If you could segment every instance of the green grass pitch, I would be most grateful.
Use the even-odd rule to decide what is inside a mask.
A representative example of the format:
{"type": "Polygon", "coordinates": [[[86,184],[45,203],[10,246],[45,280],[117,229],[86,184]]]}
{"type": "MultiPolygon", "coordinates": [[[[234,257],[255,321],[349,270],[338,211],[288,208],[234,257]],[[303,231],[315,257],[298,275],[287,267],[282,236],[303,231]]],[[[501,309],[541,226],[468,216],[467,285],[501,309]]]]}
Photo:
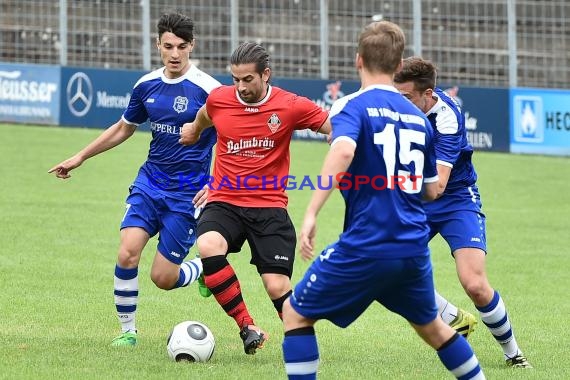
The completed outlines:
{"type": "MultiPolygon", "coordinates": [[[[233,379],[242,378],[273,379],[286,378],[281,354],[282,327],[253,267],[249,265],[249,251],[230,256],[243,288],[245,299],[258,325],[271,333],[266,347],[254,356],[245,356],[235,323],[225,315],[213,298],[200,298],[196,285],[170,292],[157,289],[148,276],[156,245],[156,239],[151,240],[144,252],[140,268],[140,296],[137,320],[139,343],[134,349],[119,349],[108,346],[119,330],[113,302],[113,272],[119,240],[118,227],[124,212],[124,201],[128,188],[147,153],[150,136],[142,131],[116,149],[88,161],[63,182],[46,171],[90,142],[101,130],[11,125],[1,125],[0,166],[2,189],[0,196],[0,379],[233,379]],[[209,325],[218,343],[211,362],[200,364],[171,363],[164,348],[170,328],[182,320],[199,320],[209,325]]],[[[570,374],[568,317],[570,313],[568,294],[570,262],[570,192],[567,187],[570,164],[569,158],[475,152],[474,156],[485,213],[488,218],[488,274],[492,284],[503,295],[519,344],[536,369],[520,370],[505,368],[501,350],[481,322],[470,340],[489,379],[569,379],[570,374]]],[[[450,378],[433,351],[414,334],[405,321],[374,304],[361,318],[347,329],[340,329],[324,321],[316,324],[321,353],[320,379],[437,379],[450,378]]],[[[439,238],[431,243],[437,289],[461,307],[476,313],[460,286],[447,248],[439,238]]],[[[327,146],[322,143],[293,141],[292,146],[292,175],[317,177],[327,146]]],[[[319,217],[318,248],[335,239],[340,232],[344,208],[339,195],[335,193],[319,217]]],[[[298,229],[311,191],[290,191],[290,213],[298,229]]],[[[297,282],[309,264],[297,259],[293,283],[297,282]]]]}

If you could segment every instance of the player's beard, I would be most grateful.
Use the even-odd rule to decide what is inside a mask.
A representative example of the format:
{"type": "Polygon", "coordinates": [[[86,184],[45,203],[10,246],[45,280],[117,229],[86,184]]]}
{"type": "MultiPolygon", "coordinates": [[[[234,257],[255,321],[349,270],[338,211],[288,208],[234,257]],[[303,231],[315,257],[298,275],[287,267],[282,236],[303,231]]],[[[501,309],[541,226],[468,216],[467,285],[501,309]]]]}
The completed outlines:
{"type": "Polygon", "coordinates": [[[249,103],[257,103],[263,100],[267,93],[263,88],[255,88],[255,90],[253,91],[238,91],[238,93],[240,97],[244,102],[249,103]]]}
{"type": "Polygon", "coordinates": [[[256,96],[254,93],[248,92],[239,92],[239,95],[242,100],[247,103],[253,103],[257,102],[256,96]]]}

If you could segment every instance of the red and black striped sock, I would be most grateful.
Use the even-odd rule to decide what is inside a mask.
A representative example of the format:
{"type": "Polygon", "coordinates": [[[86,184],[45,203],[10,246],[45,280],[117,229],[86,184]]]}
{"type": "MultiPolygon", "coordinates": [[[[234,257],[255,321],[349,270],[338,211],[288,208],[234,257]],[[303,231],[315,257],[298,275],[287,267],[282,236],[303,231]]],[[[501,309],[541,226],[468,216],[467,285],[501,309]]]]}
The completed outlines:
{"type": "Polygon", "coordinates": [[[219,304],[230,317],[232,317],[240,328],[246,325],[253,325],[254,322],[248,311],[242,296],[240,284],[234,271],[224,255],[219,255],[202,259],[204,279],[206,285],[210,290],[219,304]]]}

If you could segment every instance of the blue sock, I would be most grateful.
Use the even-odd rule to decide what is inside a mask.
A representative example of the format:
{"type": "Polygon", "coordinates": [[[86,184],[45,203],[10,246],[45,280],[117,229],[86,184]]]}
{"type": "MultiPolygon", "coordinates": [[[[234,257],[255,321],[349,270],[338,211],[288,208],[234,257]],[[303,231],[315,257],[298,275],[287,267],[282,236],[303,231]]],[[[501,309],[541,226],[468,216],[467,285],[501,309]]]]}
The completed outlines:
{"type": "Polygon", "coordinates": [[[485,379],[478,360],[469,344],[464,338],[456,333],[453,337],[440,348],[437,353],[441,361],[450,372],[458,379],[485,379]]]}
{"type": "Polygon", "coordinates": [[[315,332],[313,327],[307,327],[286,331],[282,345],[286,371],[289,380],[305,380],[316,379],[316,375],[319,362],[319,357],[318,346],[315,332]]]}

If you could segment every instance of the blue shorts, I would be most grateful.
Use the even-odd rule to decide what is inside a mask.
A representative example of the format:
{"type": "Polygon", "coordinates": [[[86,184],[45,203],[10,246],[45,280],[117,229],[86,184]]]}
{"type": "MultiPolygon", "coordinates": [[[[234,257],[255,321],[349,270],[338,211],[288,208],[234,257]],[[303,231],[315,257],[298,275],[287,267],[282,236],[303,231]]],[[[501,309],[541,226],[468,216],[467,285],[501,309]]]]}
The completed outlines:
{"type": "Polygon", "coordinates": [[[448,244],[452,253],[461,248],[477,248],[486,252],[486,239],[485,216],[482,211],[482,205],[479,192],[476,185],[451,190],[440,198],[432,202],[428,202],[424,204],[427,216],[428,225],[430,229],[429,234],[430,240],[439,233],[448,244]]]}
{"type": "Polygon", "coordinates": [[[326,319],[340,327],[347,327],[361,315],[373,301],[377,301],[391,311],[400,315],[414,324],[422,325],[432,322],[437,316],[437,307],[435,301],[432,267],[429,255],[418,257],[399,259],[381,259],[348,255],[336,250],[329,254],[329,250],[334,248],[334,246],[324,250],[320,257],[316,258],[308,269],[303,278],[295,287],[290,300],[292,307],[301,315],[310,319],[326,319]]]}
{"type": "Polygon", "coordinates": [[[121,229],[128,227],[142,227],[151,237],[159,233],[157,250],[167,259],[176,264],[182,263],[196,239],[196,233],[197,223],[193,213],[184,213],[176,210],[180,209],[178,203],[184,203],[184,208],[188,208],[187,204],[190,200],[180,200],[163,196],[157,193],[152,197],[137,187],[133,187],[126,201],[126,211],[121,224],[121,229]]]}
{"type": "Polygon", "coordinates": [[[428,217],[428,225],[430,229],[429,234],[430,241],[438,232],[448,244],[452,253],[461,248],[477,248],[486,252],[486,238],[485,217],[483,213],[472,211],[454,211],[444,215],[432,216],[428,217]]]}

